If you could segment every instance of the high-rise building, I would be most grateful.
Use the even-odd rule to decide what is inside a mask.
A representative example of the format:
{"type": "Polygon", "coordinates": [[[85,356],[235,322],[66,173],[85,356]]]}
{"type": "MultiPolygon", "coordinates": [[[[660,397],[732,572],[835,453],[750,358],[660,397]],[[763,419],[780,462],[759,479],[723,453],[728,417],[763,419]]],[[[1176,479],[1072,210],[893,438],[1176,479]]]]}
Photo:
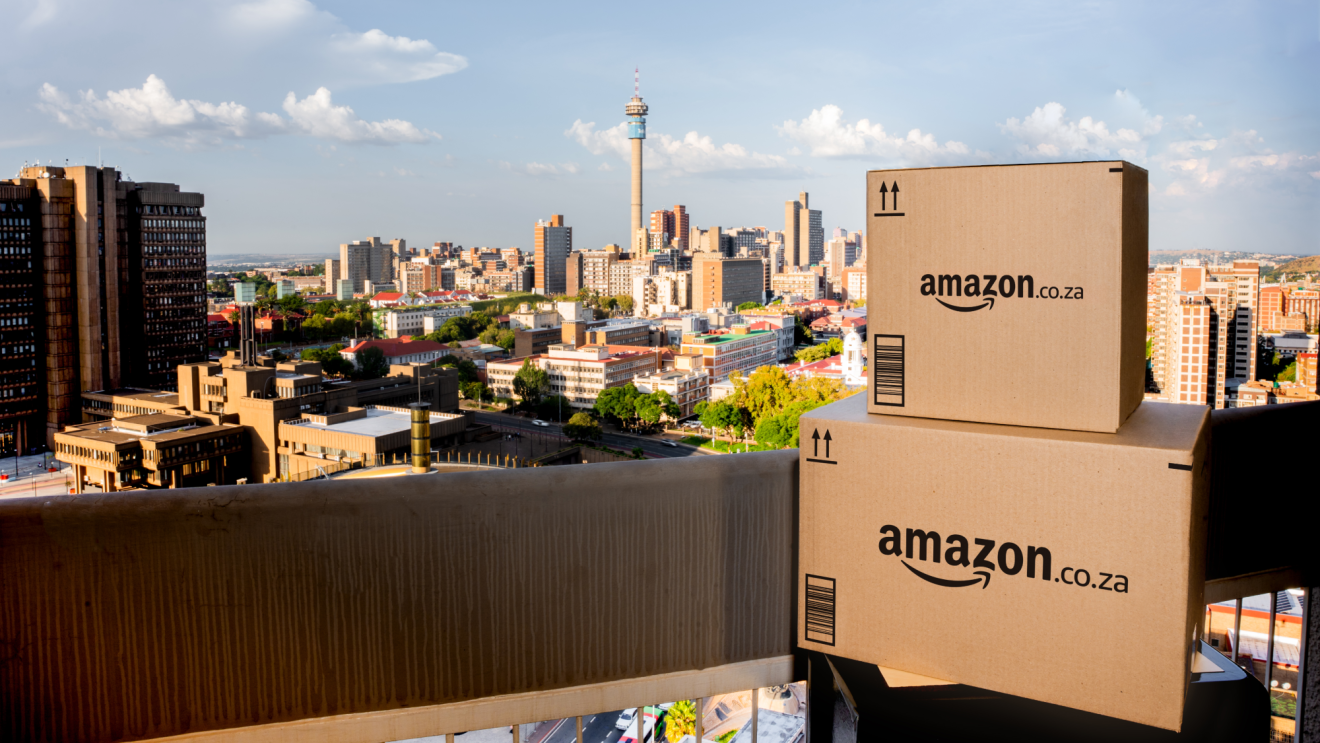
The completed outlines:
{"type": "Polygon", "coordinates": [[[826,243],[824,254],[824,263],[827,268],[827,276],[832,282],[840,279],[845,269],[853,265],[856,260],[856,249],[854,245],[842,237],[837,237],[826,243]]]}
{"type": "Polygon", "coordinates": [[[800,266],[820,264],[824,259],[824,231],[822,225],[822,214],[820,210],[807,209],[805,203],[806,194],[802,194],[804,201],[803,209],[799,212],[799,235],[798,239],[800,266]]]}
{"type": "Polygon", "coordinates": [[[403,241],[382,242],[379,237],[371,237],[365,240],[352,242],[340,245],[340,257],[336,265],[327,260],[326,272],[328,285],[337,286],[338,280],[347,280],[354,294],[364,292],[367,281],[377,284],[392,283],[395,278],[395,244],[402,246],[403,241]],[[330,276],[331,270],[335,270],[335,276],[330,276]]]}
{"type": "Polygon", "coordinates": [[[534,265],[533,286],[535,292],[547,296],[567,293],[566,263],[572,250],[572,228],[565,226],[563,215],[552,215],[549,221],[539,220],[535,226],[534,241],[534,265]]]}
{"type": "Polygon", "coordinates": [[[801,211],[806,207],[809,195],[805,192],[801,192],[796,201],[789,201],[785,203],[785,224],[783,237],[785,267],[796,267],[801,265],[799,241],[801,217],[801,211]]]}
{"type": "Polygon", "coordinates": [[[82,419],[79,395],[85,391],[135,386],[169,391],[176,385],[175,367],[206,360],[206,229],[203,194],[182,192],[175,184],[126,182],[113,167],[24,167],[17,178],[0,182],[0,242],[4,247],[0,272],[0,352],[0,430],[0,452],[27,451],[53,443],[53,433],[82,419]]]}
{"type": "Polygon", "coordinates": [[[643,176],[643,143],[646,136],[646,116],[649,109],[640,96],[639,83],[639,71],[635,69],[635,94],[624,109],[629,118],[628,131],[631,147],[631,202],[629,239],[634,253],[646,250],[648,241],[644,235],[642,182],[643,176]]]}
{"type": "Polygon", "coordinates": [[[1151,270],[1148,279],[1148,321],[1151,344],[1151,371],[1149,397],[1159,400],[1224,408],[1228,402],[1226,387],[1229,380],[1251,381],[1255,374],[1255,344],[1259,273],[1257,261],[1237,261],[1230,265],[1205,266],[1195,260],[1183,260],[1177,265],[1163,265],[1151,270]]]}
{"type": "Polygon", "coordinates": [[[718,253],[698,253],[693,256],[692,271],[692,305],[695,310],[702,311],[727,305],[733,307],[748,301],[760,303],[765,301],[762,261],[758,258],[727,258],[718,253]]]}
{"type": "Polygon", "coordinates": [[[673,210],[674,216],[674,230],[672,233],[672,240],[680,250],[685,250],[689,249],[688,239],[690,227],[689,215],[687,213],[684,205],[675,205],[673,210]]]}
{"type": "Polygon", "coordinates": [[[674,239],[676,227],[675,212],[664,210],[658,210],[651,213],[649,227],[651,243],[651,247],[656,247],[655,242],[660,241],[660,247],[666,246],[669,241],[674,239]]]}

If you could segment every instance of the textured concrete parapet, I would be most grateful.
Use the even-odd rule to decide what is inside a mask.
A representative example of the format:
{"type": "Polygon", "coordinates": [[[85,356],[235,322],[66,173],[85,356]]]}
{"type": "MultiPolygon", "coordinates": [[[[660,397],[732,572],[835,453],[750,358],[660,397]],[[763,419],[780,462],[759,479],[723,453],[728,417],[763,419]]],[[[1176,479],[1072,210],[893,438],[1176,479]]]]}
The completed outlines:
{"type": "Polygon", "coordinates": [[[422,478],[291,483],[0,501],[0,740],[128,740],[336,715],[440,704],[629,679],[785,656],[792,651],[797,453],[785,452],[451,474],[422,478]]]}

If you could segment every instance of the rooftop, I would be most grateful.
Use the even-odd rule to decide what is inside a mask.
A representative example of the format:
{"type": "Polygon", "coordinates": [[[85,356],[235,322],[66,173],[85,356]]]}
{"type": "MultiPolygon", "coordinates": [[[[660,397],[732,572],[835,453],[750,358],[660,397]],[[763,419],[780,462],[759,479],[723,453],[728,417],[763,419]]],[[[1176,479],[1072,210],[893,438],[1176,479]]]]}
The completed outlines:
{"type": "MultiPolygon", "coordinates": [[[[364,415],[353,419],[330,423],[319,422],[311,418],[284,421],[281,425],[293,425],[335,432],[366,436],[374,438],[390,434],[409,431],[411,427],[411,415],[407,412],[370,407],[363,410],[364,415]]],[[[432,422],[440,422],[462,417],[461,415],[432,412],[430,418],[432,422]]]]}

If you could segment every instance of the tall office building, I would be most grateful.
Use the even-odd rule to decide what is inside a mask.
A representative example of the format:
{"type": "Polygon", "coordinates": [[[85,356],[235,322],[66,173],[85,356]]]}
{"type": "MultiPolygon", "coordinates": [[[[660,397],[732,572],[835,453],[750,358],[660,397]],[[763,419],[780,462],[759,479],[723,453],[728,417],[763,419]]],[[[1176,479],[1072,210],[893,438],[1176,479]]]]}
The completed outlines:
{"type": "Polygon", "coordinates": [[[644,232],[642,185],[643,157],[643,142],[646,136],[645,124],[648,107],[640,97],[639,86],[639,71],[635,69],[635,94],[624,109],[629,117],[628,135],[631,142],[631,204],[629,241],[633,252],[644,252],[647,248],[648,240],[644,232]]]}
{"type": "Polygon", "coordinates": [[[130,387],[174,390],[177,365],[206,360],[206,227],[203,194],[182,192],[175,184],[126,182],[113,167],[24,167],[17,178],[0,182],[0,242],[4,247],[0,265],[0,425],[0,452],[26,451],[53,443],[53,433],[82,420],[80,392],[130,387]]]}
{"type": "Polygon", "coordinates": [[[684,205],[675,205],[673,209],[675,229],[673,233],[673,241],[680,250],[685,250],[689,249],[688,239],[690,227],[690,221],[684,205]]]}
{"type": "Polygon", "coordinates": [[[832,281],[840,280],[845,269],[853,265],[856,261],[856,246],[841,237],[837,237],[826,243],[823,262],[827,269],[827,276],[832,281]]]}
{"type": "Polygon", "coordinates": [[[659,210],[651,212],[649,228],[651,237],[652,248],[658,239],[662,247],[666,246],[668,242],[674,240],[676,236],[676,221],[674,212],[666,210],[659,210]]]}
{"type": "Polygon", "coordinates": [[[821,211],[806,208],[806,194],[803,193],[803,207],[799,214],[799,257],[802,261],[801,266],[818,265],[824,261],[824,234],[821,211]]]}
{"type": "Polygon", "coordinates": [[[1148,276],[1148,325],[1151,338],[1151,396],[1155,399],[1179,403],[1208,405],[1219,409],[1227,406],[1226,386],[1229,380],[1252,381],[1255,375],[1255,346],[1259,277],[1259,263],[1255,261],[1236,261],[1230,265],[1205,266],[1195,260],[1183,260],[1177,265],[1163,265],[1151,270],[1148,276]]]}
{"type": "Polygon", "coordinates": [[[728,305],[734,307],[745,302],[765,302],[763,264],[760,258],[727,258],[716,252],[701,252],[693,256],[691,288],[693,308],[700,312],[728,305]]]}
{"type": "Polygon", "coordinates": [[[535,226],[534,243],[534,269],[533,282],[534,292],[546,296],[551,296],[566,293],[567,286],[566,275],[567,260],[572,250],[572,228],[565,226],[563,215],[552,215],[549,221],[539,220],[535,226]]]}
{"type": "Polygon", "coordinates": [[[326,265],[326,284],[328,292],[333,287],[338,287],[339,280],[346,280],[353,293],[362,293],[368,280],[374,284],[392,283],[395,279],[396,249],[404,249],[404,240],[384,242],[378,237],[371,237],[365,240],[340,245],[340,258],[336,261],[328,258],[326,265]]]}
{"type": "Polygon", "coordinates": [[[792,267],[806,266],[823,261],[824,247],[824,234],[820,210],[809,210],[809,195],[805,192],[800,192],[797,200],[785,203],[784,253],[786,264],[792,267]]]}

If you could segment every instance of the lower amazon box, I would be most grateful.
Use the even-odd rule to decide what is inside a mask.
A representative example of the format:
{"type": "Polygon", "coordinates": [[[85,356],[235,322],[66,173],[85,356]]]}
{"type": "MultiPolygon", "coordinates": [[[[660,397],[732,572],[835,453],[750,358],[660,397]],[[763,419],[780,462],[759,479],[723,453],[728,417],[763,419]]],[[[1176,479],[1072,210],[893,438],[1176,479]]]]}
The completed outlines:
{"type": "Polygon", "coordinates": [[[1207,503],[1209,414],[1204,406],[1143,403],[1113,435],[867,414],[865,395],[857,395],[802,416],[798,641],[803,648],[1177,731],[1180,726],[1202,612],[1207,503]]]}

